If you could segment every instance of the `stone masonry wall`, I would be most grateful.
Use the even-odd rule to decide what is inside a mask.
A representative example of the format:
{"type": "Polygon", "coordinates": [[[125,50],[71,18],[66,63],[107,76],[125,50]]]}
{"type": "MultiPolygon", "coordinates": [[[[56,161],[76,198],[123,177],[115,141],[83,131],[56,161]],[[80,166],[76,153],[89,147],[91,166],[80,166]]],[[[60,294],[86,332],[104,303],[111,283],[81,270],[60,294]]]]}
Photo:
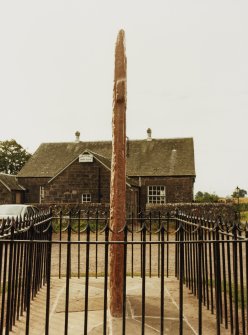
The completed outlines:
{"type": "Polygon", "coordinates": [[[52,181],[45,186],[45,197],[43,203],[82,203],[82,194],[91,194],[91,202],[96,203],[109,203],[110,187],[110,171],[104,167],[94,159],[94,162],[85,163],[81,163],[77,160],[73,163],[52,181]]]}
{"type": "MultiPolygon", "coordinates": [[[[78,202],[59,202],[61,203],[56,202],[44,203],[46,202],[40,203],[32,203],[41,210],[46,210],[50,208],[55,212],[58,213],[61,211],[64,213],[68,213],[70,210],[75,211],[79,210],[79,209],[83,211],[89,211],[93,213],[94,213],[98,210],[101,213],[109,212],[109,206],[110,206],[109,202],[101,203],[93,203],[95,202],[87,203],[81,203],[77,201],[78,202]]],[[[127,210],[127,214],[134,213],[138,214],[137,213],[138,193],[137,189],[133,188],[131,189],[128,187],[126,191],[127,210]]]]}
{"type": "Polygon", "coordinates": [[[220,216],[225,219],[233,220],[235,217],[235,212],[237,211],[237,207],[233,204],[215,203],[196,203],[193,202],[189,203],[167,203],[164,205],[155,205],[151,204],[146,206],[146,212],[159,212],[164,214],[168,212],[169,213],[173,213],[178,210],[188,215],[190,215],[207,218],[215,219],[220,216]]]}
{"type": "MultiPolygon", "coordinates": [[[[45,197],[41,203],[48,204],[71,203],[75,204],[82,203],[82,193],[91,193],[91,203],[109,203],[110,197],[110,171],[95,160],[91,163],[81,163],[77,160],[73,163],[52,181],[48,184],[49,178],[18,178],[19,183],[26,188],[25,197],[25,203],[40,203],[40,186],[45,186],[45,197]]],[[[141,184],[139,200],[136,200],[137,196],[137,189],[134,193],[127,189],[127,206],[131,205],[132,207],[145,208],[147,204],[147,186],[158,185],[164,185],[166,188],[166,203],[191,203],[193,200],[193,191],[194,177],[141,177],[141,184]]],[[[140,181],[138,177],[132,177],[136,182],[140,181]]]]}
{"type": "Polygon", "coordinates": [[[18,181],[20,184],[20,185],[24,186],[26,190],[25,195],[25,203],[39,203],[40,199],[40,186],[45,186],[50,178],[28,178],[20,177],[19,176],[18,181]]]}
{"type": "MultiPolygon", "coordinates": [[[[166,187],[166,203],[183,203],[188,202],[188,203],[193,201],[193,193],[194,177],[141,177],[140,201],[140,207],[144,209],[147,203],[147,187],[155,185],[162,185],[166,187]]],[[[140,179],[135,178],[137,182],[140,179]]]]}

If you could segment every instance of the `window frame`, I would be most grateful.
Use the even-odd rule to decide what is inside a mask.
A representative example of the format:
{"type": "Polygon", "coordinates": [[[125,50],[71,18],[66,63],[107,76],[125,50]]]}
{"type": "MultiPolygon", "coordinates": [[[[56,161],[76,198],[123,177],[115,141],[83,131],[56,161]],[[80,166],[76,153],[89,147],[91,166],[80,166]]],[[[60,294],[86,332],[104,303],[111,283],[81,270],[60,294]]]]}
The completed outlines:
{"type": "Polygon", "coordinates": [[[159,204],[159,205],[167,203],[166,202],[166,186],[164,185],[148,185],[147,188],[147,204],[159,204]]]}
{"type": "Polygon", "coordinates": [[[40,186],[40,203],[41,203],[43,199],[44,201],[45,195],[45,187],[44,186],[40,186]]]}
{"type": "Polygon", "coordinates": [[[88,203],[92,202],[91,195],[91,193],[82,193],[81,198],[81,202],[84,203],[88,203]],[[84,199],[85,196],[85,201],[84,199]]]}

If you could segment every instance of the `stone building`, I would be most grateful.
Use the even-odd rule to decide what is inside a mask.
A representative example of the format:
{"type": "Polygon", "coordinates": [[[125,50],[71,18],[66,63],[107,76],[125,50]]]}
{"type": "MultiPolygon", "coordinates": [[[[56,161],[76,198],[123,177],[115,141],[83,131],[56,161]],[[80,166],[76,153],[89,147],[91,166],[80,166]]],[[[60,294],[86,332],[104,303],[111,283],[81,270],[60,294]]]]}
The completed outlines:
{"type": "MultiPolygon", "coordinates": [[[[79,133],[76,133],[76,141],[69,143],[43,143],[18,174],[18,182],[26,189],[25,198],[25,203],[109,203],[110,189],[110,173],[112,146],[111,141],[83,142],[79,141],[79,133]]],[[[153,139],[149,128],[146,140],[127,140],[127,174],[126,178],[127,188],[127,204],[137,207],[144,208],[147,203],[157,204],[181,202],[193,202],[193,188],[195,177],[194,155],[193,138],[153,139]]]]}
{"type": "Polygon", "coordinates": [[[19,184],[15,175],[11,175],[3,173],[0,173],[0,204],[6,204],[10,203],[19,204],[25,201],[24,196],[25,188],[23,187],[19,184]]]}

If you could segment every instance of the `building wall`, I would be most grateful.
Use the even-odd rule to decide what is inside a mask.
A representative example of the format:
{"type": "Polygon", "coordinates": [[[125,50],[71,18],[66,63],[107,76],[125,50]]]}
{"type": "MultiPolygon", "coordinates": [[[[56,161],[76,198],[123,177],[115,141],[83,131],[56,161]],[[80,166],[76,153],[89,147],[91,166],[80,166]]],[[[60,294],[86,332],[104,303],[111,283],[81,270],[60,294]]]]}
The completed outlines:
{"type": "Polygon", "coordinates": [[[139,189],[136,187],[131,187],[133,188],[127,187],[126,190],[126,211],[128,215],[134,214],[132,215],[136,216],[138,211],[139,197],[139,189]]]}
{"type": "Polygon", "coordinates": [[[33,178],[22,177],[18,177],[18,181],[26,190],[24,200],[25,203],[39,203],[40,201],[40,186],[45,186],[50,178],[38,178],[31,177],[33,178]]]}
{"type": "Polygon", "coordinates": [[[140,179],[137,177],[133,178],[137,181],[139,181],[140,189],[140,208],[145,208],[147,203],[147,187],[150,186],[157,186],[155,185],[165,186],[166,190],[166,203],[182,203],[187,202],[189,203],[193,201],[193,193],[194,177],[188,176],[190,177],[140,177],[140,179]]]}
{"type": "MultiPolygon", "coordinates": [[[[27,191],[25,195],[25,203],[40,203],[40,187],[44,185],[44,199],[41,200],[41,204],[73,204],[82,202],[82,194],[91,193],[91,203],[96,203],[109,204],[110,200],[110,171],[97,161],[95,160],[91,163],[81,163],[77,160],[73,163],[59,175],[49,183],[50,178],[18,178],[19,183],[25,187],[27,191]]],[[[127,187],[127,206],[130,211],[135,207],[136,208],[138,201],[138,194],[137,188],[131,189],[127,187]]]]}
{"type": "Polygon", "coordinates": [[[0,204],[9,204],[13,203],[13,197],[12,192],[11,192],[8,190],[0,183],[0,204]]]}
{"type": "MultiPolygon", "coordinates": [[[[91,194],[91,202],[107,204],[110,200],[110,171],[97,161],[96,162],[95,157],[93,162],[81,163],[77,160],[68,167],[59,175],[48,184],[49,178],[18,178],[19,183],[24,186],[27,190],[25,197],[25,203],[40,203],[40,186],[44,186],[44,198],[41,202],[44,204],[67,203],[82,203],[82,194],[91,194]]],[[[131,178],[141,185],[140,190],[136,188],[127,188],[127,209],[136,208],[136,207],[145,208],[147,203],[147,186],[160,185],[164,185],[166,189],[166,203],[189,203],[193,201],[193,193],[194,177],[191,176],[187,177],[133,177],[131,178]]]]}
{"type": "Polygon", "coordinates": [[[77,160],[73,163],[52,181],[45,186],[45,196],[42,202],[45,203],[82,203],[82,194],[91,194],[91,203],[109,203],[110,195],[110,171],[94,159],[94,162],[81,163],[77,160]]]}

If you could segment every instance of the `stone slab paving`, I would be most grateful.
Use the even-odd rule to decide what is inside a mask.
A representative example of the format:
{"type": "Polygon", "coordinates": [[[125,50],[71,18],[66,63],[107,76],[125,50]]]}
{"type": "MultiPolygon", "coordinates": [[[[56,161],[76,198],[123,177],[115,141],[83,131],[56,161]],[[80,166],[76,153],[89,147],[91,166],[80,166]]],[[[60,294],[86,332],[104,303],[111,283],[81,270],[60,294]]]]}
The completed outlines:
{"type": "MultiPolygon", "coordinates": [[[[72,278],[70,281],[69,325],[68,330],[68,335],[84,334],[84,303],[85,279],[72,278]]],[[[141,284],[141,278],[137,277],[133,278],[127,278],[127,304],[126,327],[126,334],[141,334],[141,317],[142,313],[141,284]]],[[[103,277],[97,278],[90,278],[88,318],[88,334],[94,335],[103,334],[103,277]]],[[[65,279],[52,278],[51,285],[51,297],[50,320],[49,334],[52,335],[64,334],[65,310],[65,290],[66,288],[65,279]]],[[[160,334],[160,279],[153,277],[146,279],[146,317],[145,334],[160,334]]],[[[164,334],[179,334],[178,304],[179,294],[179,282],[173,277],[165,278],[165,283],[164,334]]],[[[30,335],[44,335],[45,315],[46,288],[43,288],[32,302],[31,306],[30,335]]],[[[184,287],[184,335],[197,334],[198,310],[197,299],[184,287]]],[[[210,335],[216,333],[215,328],[215,317],[203,307],[203,334],[210,335]]],[[[108,314],[108,334],[122,334],[122,319],[111,319],[108,314]]],[[[26,319],[24,314],[13,328],[12,334],[25,334],[25,325],[26,319]]],[[[222,327],[221,334],[231,334],[222,327]]]]}

